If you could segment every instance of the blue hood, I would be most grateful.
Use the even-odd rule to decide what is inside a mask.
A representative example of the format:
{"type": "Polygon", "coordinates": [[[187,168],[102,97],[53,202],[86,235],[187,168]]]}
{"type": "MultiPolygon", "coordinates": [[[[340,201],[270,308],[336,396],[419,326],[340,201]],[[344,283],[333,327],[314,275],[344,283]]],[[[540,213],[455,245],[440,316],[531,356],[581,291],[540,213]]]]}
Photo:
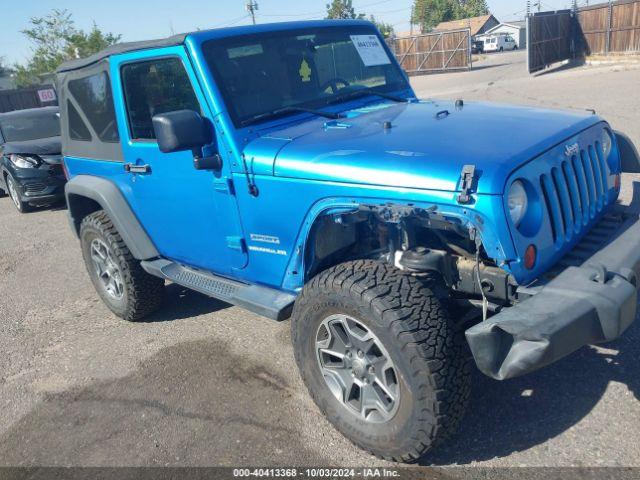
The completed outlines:
{"type": "Polygon", "coordinates": [[[258,163],[266,162],[265,154],[270,150],[274,176],[339,182],[448,191],[456,191],[459,187],[461,170],[465,164],[474,164],[479,176],[477,193],[502,194],[509,174],[519,166],[581,131],[601,121],[597,116],[587,113],[481,103],[467,103],[458,110],[452,102],[428,102],[403,104],[381,104],[373,108],[351,111],[346,119],[335,121],[317,118],[286,128],[270,132],[248,145],[245,153],[250,156],[255,151],[258,163]],[[385,122],[391,122],[391,128],[384,128],[385,122]]]}

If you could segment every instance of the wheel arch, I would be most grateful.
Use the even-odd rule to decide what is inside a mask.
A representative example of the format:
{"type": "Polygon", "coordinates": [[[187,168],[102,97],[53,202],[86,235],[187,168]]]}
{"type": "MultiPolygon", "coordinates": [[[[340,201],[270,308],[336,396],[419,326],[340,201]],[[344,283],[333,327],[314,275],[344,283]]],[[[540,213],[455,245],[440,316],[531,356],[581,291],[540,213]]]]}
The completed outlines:
{"type": "MultiPolygon", "coordinates": [[[[486,251],[492,252],[492,258],[501,261],[507,259],[507,253],[497,234],[485,222],[484,216],[478,212],[458,205],[417,203],[398,201],[391,202],[387,199],[376,199],[330,198],[318,202],[309,212],[300,230],[283,282],[283,288],[292,291],[300,290],[306,282],[322,271],[345,261],[354,260],[361,257],[337,256],[325,264],[313,265],[310,260],[318,238],[331,238],[335,247],[345,245],[348,238],[337,235],[330,225],[343,225],[340,217],[364,211],[376,212],[386,218],[386,224],[392,223],[398,220],[391,218],[395,215],[405,215],[409,210],[432,215],[440,220],[455,222],[460,229],[477,232],[486,251]]],[[[337,252],[340,248],[328,248],[329,256],[337,252]]]]}
{"type": "Polygon", "coordinates": [[[133,212],[130,206],[117,186],[112,182],[103,178],[86,175],[77,175],[66,184],[65,193],[68,209],[69,221],[74,232],[79,236],[82,220],[88,215],[99,210],[104,210],[110,218],[118,232],[136,260],[148,260],[159,256],[159,252],[133,212]]]}
{"type": "Polygon", "coordinates": [[[619,131],[614,131],[614,134],[620,154],[621,162],[621,171],[625,173],[640,173],[640,154],[630,138],[625,134],[619,131]]]}

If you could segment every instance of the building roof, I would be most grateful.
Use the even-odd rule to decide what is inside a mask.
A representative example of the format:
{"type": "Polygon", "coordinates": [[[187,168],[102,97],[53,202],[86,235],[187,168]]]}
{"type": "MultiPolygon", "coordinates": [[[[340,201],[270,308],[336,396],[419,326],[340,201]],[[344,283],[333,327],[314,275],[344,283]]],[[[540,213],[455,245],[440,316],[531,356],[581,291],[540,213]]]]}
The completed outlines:
{"type": "Polygon", "coordinates": [[[526,28],[526,20],[515,20],[513,21],[506,21],[502,23],[508,25],[520,28],[526,28]]]}
{"type": "Polygon", "coordinates": [[[497,22],[497,19],[492,15],[481,16],[445,22],[442,22],[435,27],[435,31],[440,31],[457,30],[469,28],[471,29],[471,36],[477,35],[487,23],[492,19],[497,22]]]}
{"type": "Polygon", "coordinates": [[[490,37],[495,32],[505,26],[508,26],[517,29],[526,29],[526,21],[513,21],[511,22],[504,22],[497,25],[489,29],[482,34],[477,36],[482,37],[490,37]]]}

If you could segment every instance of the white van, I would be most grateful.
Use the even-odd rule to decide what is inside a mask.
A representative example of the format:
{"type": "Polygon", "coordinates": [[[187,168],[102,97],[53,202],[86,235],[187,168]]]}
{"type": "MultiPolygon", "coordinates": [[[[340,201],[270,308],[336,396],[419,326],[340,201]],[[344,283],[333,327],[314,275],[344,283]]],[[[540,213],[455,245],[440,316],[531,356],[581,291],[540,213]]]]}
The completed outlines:
{"type": "Polygon", "coordinates": [[[516,42],[511,35],[507,34],[500,34],[498,35],[494,35],[485,39],[484,52],[500,52],[508,50],[517,50],[518,46],[516,42]]]}

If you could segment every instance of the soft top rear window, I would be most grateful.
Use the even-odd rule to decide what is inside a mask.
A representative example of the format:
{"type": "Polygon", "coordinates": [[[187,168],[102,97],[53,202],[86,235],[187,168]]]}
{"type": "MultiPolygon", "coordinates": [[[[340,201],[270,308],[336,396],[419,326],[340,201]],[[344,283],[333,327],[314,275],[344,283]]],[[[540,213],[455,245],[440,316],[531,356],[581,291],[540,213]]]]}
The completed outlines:
{"type": "Polygon", "coordinates": [[[101,72],[84,78],[68,81],[68,90],[77,102],[88,121],[100,140],[104,142],[119,142],[119,135],[116,121],[110,82],[106,72],[101,72]]]}

